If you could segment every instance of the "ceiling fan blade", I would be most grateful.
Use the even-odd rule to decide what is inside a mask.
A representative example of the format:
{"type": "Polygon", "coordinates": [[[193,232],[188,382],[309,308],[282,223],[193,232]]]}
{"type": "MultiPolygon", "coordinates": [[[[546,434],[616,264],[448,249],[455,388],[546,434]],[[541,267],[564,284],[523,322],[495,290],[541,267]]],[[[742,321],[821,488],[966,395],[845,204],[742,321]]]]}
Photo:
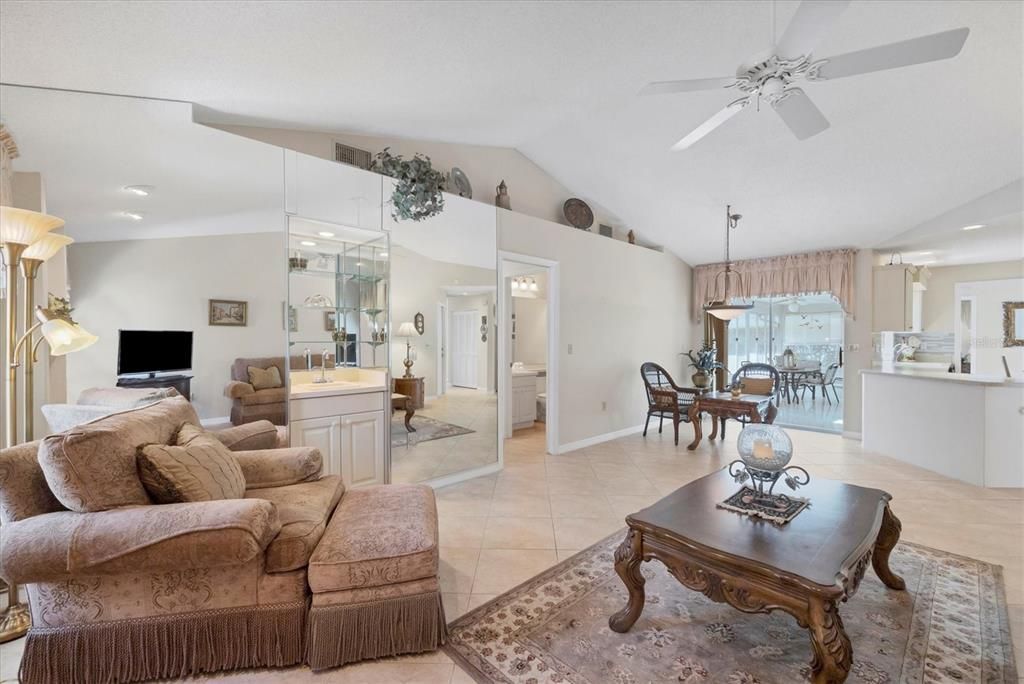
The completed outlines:
{"type": "Polygon", "coordinates": [[[830,57],[818,69],[813,80],[823,80],[839,78],[951,58],[960,53],[969,33],[969,28],[960,28],[907,40],[830,57]]]}
{"type": "Polygon", "coordinates": [[[830,124],[823,114],[800,88],[791,88],[785,97],[772,106],[785,123],[799,140],[803,140],[813,136],[829,128],[830,124]]]}
{"type": "Polygon", "coordinates": [[[704,122],[674,145],[671,148],[672,151],[680,151],[688,148],[720,126],[742,110],[750,100],[744,98],[731,103],[704,122]]]}
{"type": "Polygon", "coordinates": [[[849,0],[803,0],[776,46],[775,53],[778,57],[785,59],[793,59],[810,54],[831,26],[845,10],[849,4],[849,0]]]}
{"type": "Polygon", "coordinates": [[[736,82],[736,78],[725,77],[721,78],[691,79],[685,80],[650,82],[639,91],[638,95],[650,95],[718,89],[726,87],[736,82]]]}

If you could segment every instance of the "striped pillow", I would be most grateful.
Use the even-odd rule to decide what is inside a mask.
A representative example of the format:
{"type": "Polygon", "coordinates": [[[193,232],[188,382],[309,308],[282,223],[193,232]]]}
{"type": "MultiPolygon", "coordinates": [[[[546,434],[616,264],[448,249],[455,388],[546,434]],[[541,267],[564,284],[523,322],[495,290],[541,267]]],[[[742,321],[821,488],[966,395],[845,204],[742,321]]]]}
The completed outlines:
{"type": "Polygon", "coordinates": [[[139,474],[148,493],[158,503],[177,503],[244,498],[245,480],[241,468],[231,451],[213,436],[193,425],[186,423],[179,430],[175,445],[150,444],[143,447],[138,455],[139,474]]]}

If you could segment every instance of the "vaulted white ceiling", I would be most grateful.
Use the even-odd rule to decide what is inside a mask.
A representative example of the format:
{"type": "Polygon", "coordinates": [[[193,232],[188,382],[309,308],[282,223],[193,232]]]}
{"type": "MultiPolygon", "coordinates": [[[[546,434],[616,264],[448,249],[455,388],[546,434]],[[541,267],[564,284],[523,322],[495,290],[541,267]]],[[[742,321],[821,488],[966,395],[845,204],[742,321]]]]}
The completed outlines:
{"type": "MultiPolygon", "coordinates": [[[[962,54],[951,60],[806,86],[833,126],[819,136],[798,143],[772,111],[746,110],[685,153],[668,152],[672,143],[727,103],[731,94],[714,91],[644,98],[634,95],[646,81],[730,75],[747,57],[770,46],[770,4],[762,1],[651,3],[621,2],[219,2],[75,3],[6,1],[0,4],[0,81],[197,101],[235,122],[516,147],[578,194],[606,206],[643,237],[664,245],[693,264],[721,259],[722,214],[728,201],[746,216],[733,243],[738,258],[838,246],[872,246],[1020,178],[1022,165],[1022,11],[1020,2],[920,1],[854,2],[816,50],[825,56],[962,26],[972,29],[962,54]]],[[[778,1],[777,30],[784,28],[798,3],[778,1]]]]}

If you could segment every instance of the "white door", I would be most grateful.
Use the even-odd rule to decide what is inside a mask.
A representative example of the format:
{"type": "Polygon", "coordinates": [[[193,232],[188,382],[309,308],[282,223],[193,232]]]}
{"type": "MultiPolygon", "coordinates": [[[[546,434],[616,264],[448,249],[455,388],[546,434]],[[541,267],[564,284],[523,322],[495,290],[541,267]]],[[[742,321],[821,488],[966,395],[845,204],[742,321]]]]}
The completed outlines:
{"type": "Polygon", "coordinates": [[[347,486],[355,487],[372,484],[383,484],[385,480],[384,470],[385,438],[386,421],[383,410],[364,413],[341,416],[341,434],[343,479],[347,486]]]}
{"type": "Polygon", "coordinates": [[[453,312],[451,316],[450,345],[450,362],[451,384],[455,386],[478,389],[478,347],[477,338],[480,316],[478,312],[474,310],[453,312]]]}
{"type": "Polygon", "coordinates": [[[319,449],[323,459],[323,468],[322,473],[326,475],[343,475],[342,458],[342,419],[336,415],[331,417],[315,418],[291,421],[289,430],[291,446],[299,446],[312,447],[319,449]]]}

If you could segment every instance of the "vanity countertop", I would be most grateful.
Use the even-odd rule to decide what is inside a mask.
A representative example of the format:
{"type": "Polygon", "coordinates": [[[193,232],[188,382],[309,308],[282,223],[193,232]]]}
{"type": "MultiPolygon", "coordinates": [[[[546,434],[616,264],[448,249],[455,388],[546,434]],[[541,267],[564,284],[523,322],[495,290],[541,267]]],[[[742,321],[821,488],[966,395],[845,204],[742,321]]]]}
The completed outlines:
{"type": "Polygon", "coordinates": [[[342,380],[333,380],[327,383],[309,383],[292,384],[290,388],[290,397],[294,399],[329,396],[333,396],[373,392],[383,392],[386,387],[382,384],[367,382],[358,382],[342,380]]]}

